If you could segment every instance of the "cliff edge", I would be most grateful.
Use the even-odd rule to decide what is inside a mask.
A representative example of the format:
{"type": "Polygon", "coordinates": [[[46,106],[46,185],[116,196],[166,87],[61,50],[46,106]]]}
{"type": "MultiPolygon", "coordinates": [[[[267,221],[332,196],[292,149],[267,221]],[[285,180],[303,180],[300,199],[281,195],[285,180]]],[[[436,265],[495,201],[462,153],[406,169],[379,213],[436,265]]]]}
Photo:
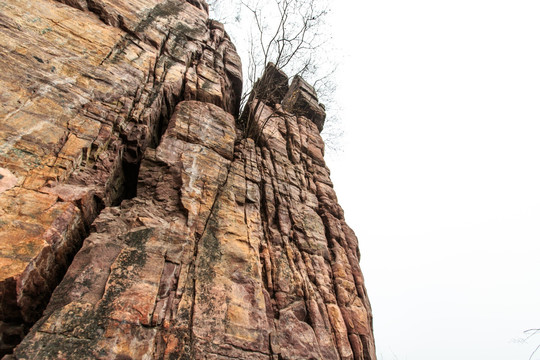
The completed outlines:
{"type": "Polygon", "coordinates": [[[279,99],[251,103],[257,116],[249,135],[242,131],[238,113],[242,87],[241,62],[222,24],[209,19],[205,1],[163,0],[36,0],[32,1],[0,0],[0,84],[2,88],[0,110],[0,352],[10,359],[375,359],[371,311],[359,265],[358,242],[339,207],[323,157],[324,144],[319,134],[326,116],[312,88],[299,77],[284,86],[279,99]]]}

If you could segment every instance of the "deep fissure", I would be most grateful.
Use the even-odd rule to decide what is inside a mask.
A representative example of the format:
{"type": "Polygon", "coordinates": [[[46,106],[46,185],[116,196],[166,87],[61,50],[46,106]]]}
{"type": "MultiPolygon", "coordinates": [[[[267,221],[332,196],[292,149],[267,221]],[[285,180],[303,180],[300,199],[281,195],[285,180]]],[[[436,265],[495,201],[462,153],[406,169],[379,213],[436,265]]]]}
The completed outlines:
{"type": "MultiPolygon", "coordinates": [[[[40,289],[40,295],[30,320],[23,317],[20,307],[17,303],[16,281],[14,279],[8,280],[3,284],[2,299],[2,317],[0,323],[1,330],[0,347],[0,357],[12,353],[14,348],[22,341],[31,328],[42,316],[45,309],[54,290],[59,285],[78,251],[80,250],[85,239],[91,234],[89,225],[96,219],[105,207],[104,201],[101,197],[94,195],[92,199],[92,205],[93,211],[89,218],[81,220],[80,234],[72,234],[79,239],[74,241],[68,254],[60,263],[56,263],[55,275],[49,281],[44,288],[40,289]]],[[[112,199],[111,206],[118,206],[124,199],[131,199],[137,196],[137,187],[140,168],[143,158],[142,149],[138,145],[130,147],[129,136],[124,138],[124,155],[122,159],[122,170],[119,177],[121,181],[120,190],[112,199]]],[[[158,119],[150,130],[150,139],[148,147],[156,148],[161,141],[162,136],[166,129],[175,107],[181,101],[182,96],[177,98],[170,96],[177,103],[171,104],[166,100],[169,94],[161,87],[159,93],[162,98],[156,97],[153,101],[162,101],[166,104],[161,109],[158,119]]],[[[73,202],[83,214],[83,206],[80,201],[73,202]]]]}

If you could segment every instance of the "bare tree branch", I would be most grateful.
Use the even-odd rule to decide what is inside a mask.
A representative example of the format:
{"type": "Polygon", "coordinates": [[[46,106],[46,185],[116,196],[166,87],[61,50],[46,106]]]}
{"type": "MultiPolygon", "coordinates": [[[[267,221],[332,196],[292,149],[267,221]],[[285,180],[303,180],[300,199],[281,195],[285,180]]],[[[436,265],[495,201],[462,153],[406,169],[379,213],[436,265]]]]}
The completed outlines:
{"type": "MultiPolygon", "coordinates": [[[[275,101],[280,102],[278,94],[282,90],[270,81],[265,84],[261,81],[267,68],[268,64],[272,63],[278,72],[283,72],[290,75],[289,80],[298,75],[317,86],[317,91],[321,98],[330,98],[332,93],[324,94],[320,92],[332,91],[334,86],[328,86],[335,71],[335,66],[329,65],[328,52],[324,53],[323,49],[327,42],[329,37],[324,24],[325,19],[328,14],[329,0],[274,0],[270,1],[252,0],[227,0],[231,2],[237,2],[243,10],[243,35],[248,36],[247,57],[248,62],[243,95],[241,99],[241,117],[239,123],[243,126],[244,136],[251,136],[255,139],[259,138],[260,134],[253,134],[255,121],[259,132],[276,117],[271,115],[264,119],[257,119],[261,105],[266,104],[274,105],[275,101]],[[251,19],[251,25],[246,27],[247,19],[251,19]]],[[[219,0],[211,0],[210,2],[219,3],[219,0]]]]}

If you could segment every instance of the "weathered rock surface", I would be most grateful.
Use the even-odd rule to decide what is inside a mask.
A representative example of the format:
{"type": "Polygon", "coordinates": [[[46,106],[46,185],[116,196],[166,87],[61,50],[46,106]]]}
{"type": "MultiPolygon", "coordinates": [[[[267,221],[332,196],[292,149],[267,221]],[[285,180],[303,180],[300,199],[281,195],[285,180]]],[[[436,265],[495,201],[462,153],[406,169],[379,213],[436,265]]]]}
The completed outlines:
{"type": "Polygon", "coordinates": [[[312,89],[299,78],[288,87],[281,83],[282,95],[255,108],[257,139],[244,138],[236,122],[242,83],[240,61],[221,24],[209,19],[204,1],[160,0],[130,1],[36,0],[31,3],[0,0],[0,83],[2,87],[0,110],[0,350],[7,354],[22,339],[10,359],[375,359],[370,307],[360,269],[357,239],[345,222],[323,159],[324,145],[319,134],[325,116],[312,89]]]}
{"type": "Polygon", "coordinates": [[[285,95],[283,101],[283,105],[286,110],[293,113],[310,118],[317,126],[320,132],[323,129],[326,116],[323,106],[318,101],[317,95],[313,87],[306,82],[299,76],[295,76],[288,91],[285,95]]]}
{"type": "Polygon", "coordinates": [[[1,347],[6,351],[14,344],[23,329],[37,320],[70,261],[100,210],[135,194],[138,167],[146,148],[156,146],[177,103],[182,100],[192,99],[213,103],[234,114],[241,89],[241,67],[239,59],[221,24],[209,20],[204,3],[180,1],[63,1],[39,0],[30,2],[0,1],[0,99],[0,295],[1,347]]]}

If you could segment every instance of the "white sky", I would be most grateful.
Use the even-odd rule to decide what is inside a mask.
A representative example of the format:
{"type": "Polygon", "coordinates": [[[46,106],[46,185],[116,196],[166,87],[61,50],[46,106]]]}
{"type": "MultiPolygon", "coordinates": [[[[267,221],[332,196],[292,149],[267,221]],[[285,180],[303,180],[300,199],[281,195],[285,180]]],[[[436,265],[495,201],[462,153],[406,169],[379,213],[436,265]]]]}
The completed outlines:
{"type": "MultiPolygon", "coordinates": [[[[358,235],[362,257],[361,263],[373,309],[378,360],[476,360],[480,359],[501,360],[527,359],[540,341],[540,334],[523,344],[516,342],[526,329],[540,326],[540,1],[458,0],[447,1],[421,0],[335,0],[332,24],[341,60],[337,95],[344,127],[343,153],[327,157],[336,191],[348,222],[358,235]]],[[[533,359],[540,360],[540,351],[533,359]]]]}

